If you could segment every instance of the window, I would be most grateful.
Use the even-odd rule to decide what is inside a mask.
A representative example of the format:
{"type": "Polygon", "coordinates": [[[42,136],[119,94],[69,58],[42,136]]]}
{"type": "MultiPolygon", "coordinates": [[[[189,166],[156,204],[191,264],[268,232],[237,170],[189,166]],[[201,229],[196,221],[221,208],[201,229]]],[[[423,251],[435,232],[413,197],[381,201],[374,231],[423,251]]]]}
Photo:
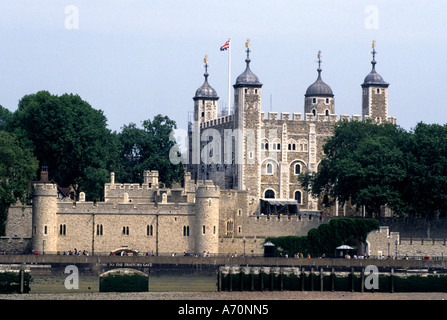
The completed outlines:
{"type": "Polygon", "coordinates": [[[326,109],[325,111],[325,115],[328,116],[329,116],[329,110],[326,109]]]}
{"type": "Polygon", "coordinates": [[[377,88],[377,94],[380,94],[380,88],[377,88]]]}
{"type": "Polygon", "coordinates": [[[316,103],[316,98],[313,98],[312,101],[312,103],[316,103]]]}
{"type": "Polygon", "coordinates": [[[206,232],[206,227],[204,224],[202,227],[202,234],[205,234],[206,232]]]}
{"type": "Polygon", "coordinates": [[[147,236],[153,236],[153,225],[147,225],[147,236]]]}
{"type": "Polygon", "coordinates": [[[103,234],[103,225],[101,224],[97,224],[96,229],[96,235],[98,236],[102,236],[103,234]]]}
{"type": "Polygon", "coordinates": [[[316,109],[312,109],[312,113],[315,117],[316,115],[316,109]]]}
{"type": "Polygon", "coordinates": [[[216,226],[213,226],[213,234],[216,234],[216,226]]]}
{"type": "Polygon", "coordinates": [[[326,98],[326,104],[329,104],[329,98],[326,98]]]}
{"type": "Polygon", "coordinates": [[[129,227],[127,226],[123,226],[122,234],[125,235],[129,235],[129,227]]]}
{"type": "Polygon", "coordinates": [[[274,191],[269,189],[270,190],[266,190],[265,193],[264,198],[275,198],[275,193],[274,191]]]}
{"type": "Polygon", "coordinates": [[[47,234],[47,226],[44,226],[44,234],[47,234]]]}
{"type": "Polygon", "coordinates": [[[189,234],[189,226],[184,226],[183,229],[183,236],[187,236],[188,238],[189,234]]]}
{"type": "Polygon", "coordinates": [[[61,224],[60,227],[59,234],[62,235],[66,235],[66,226],[65,224],[61,224]]]}
{"type": "Polygon", "coordinates": [[[295,191],[294,197],[296,201],[297,199],[298,204],[301,204],[302,202],[302,195],[301,191],[295,191]]]}
{"type": "Polygon", "coordinates": [[[299,164],[295,164],[294,169],[294,173],[295,175],[299,175],[301,172],[301,165],[299,164]]]}
{"type": "Polygon", "coordinates": [[[266,174],[273,174],[273,165],[270,163],[268,163],[266,167],[266,174]]]}

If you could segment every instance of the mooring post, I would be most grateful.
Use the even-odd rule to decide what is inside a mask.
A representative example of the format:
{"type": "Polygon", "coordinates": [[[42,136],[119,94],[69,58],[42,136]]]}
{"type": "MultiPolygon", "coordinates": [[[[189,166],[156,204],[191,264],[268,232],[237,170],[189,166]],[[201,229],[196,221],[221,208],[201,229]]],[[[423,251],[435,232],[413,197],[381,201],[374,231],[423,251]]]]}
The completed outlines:
{"type": "Polygon", "coordinates": [[[351,291],[354,292],[354,268],[351,268],[350,281],[351,291]]]}
{"type": "Polygon", "coordinates": [[[304,291],[304,267],[301,267],[300,270],[300,279],[301,291],[304,291]]]}
{"type": "Polygon", "coordinates": [[[229,286],[227,287],[230,289],[228,289],[231,293],[232,291],[232,277],[231,270],[230,268],[228,275],[229,286]]]}
{"type": "Polygon", "coordinates": [[[270,270],[269,280],[270,282],[269,286],[270,284],[270,291],[273,291],[274,289],[274,280],[273,282],[274,274],[272,268],[270,270]]]}
{"type": "Polygon", "coordinates": [[[243,291],[243,276],[242,267],[239,274],[240,285],[239,283],[240,287],[240,291],[243,291]]]}
{"type": "Polygon", "coordinates": [[[390,275],[390,293],[394,293],[394,268],[391,268],[390,275]]]}
{"type": "Polygon", "coordinates": [[[331,272],[331,291],[335,291],[335,274],[334,267],[332,267],[331,272]]]}
{"type": "Polygon", "coordinates": [[[263,291],[264,287],[263,280],[263,273],[261,270],[259,273],[259,291],[263,291]]]}
{"type": "Polygon", "coordinates": [[[320,291],[323,291],[323,282],[324,278],[323,269],[321,266],[320,271],[320,291]]]}
{"type": "Polygon", "coordinates": [[[24,265],[22,264],[20,268],[19,275],[19,283],[20,287],[19,291],[21,295],[22,294],[24,293],[24,277],[25,279],[24,275],[25,271],[24,273],[24,265]]]}
{"type": "Polygon", "coordinates": [[[253,270],[251,270],[250,275],[250,287],[251,291],[254,291],[254,277],[253,270]]]}
{"type": "Polygon", "coordinates": [[[361,273],[361,290],[362,294],[364,292],[364,288],[365,274],[365,268],[362,268],[361,273]]]}
{"type": "Polygon", "coordinates": [[[280,291],[283,291],[283,276],[281,270],[280,271],[279,275],[280,285],[280,291]]]}
{"type": "Polygon", "coordinates": [[[222,291],[222,272],[220,267],[219,266],[218,273],[218,292],[222,291]]]}
{"type": "Polygon", "coordinates": [[[311,267],[310,270],[309,278],[310,284],[310,291],[313,291],[314,290],[313,285],[313,267],[311,267]]]}

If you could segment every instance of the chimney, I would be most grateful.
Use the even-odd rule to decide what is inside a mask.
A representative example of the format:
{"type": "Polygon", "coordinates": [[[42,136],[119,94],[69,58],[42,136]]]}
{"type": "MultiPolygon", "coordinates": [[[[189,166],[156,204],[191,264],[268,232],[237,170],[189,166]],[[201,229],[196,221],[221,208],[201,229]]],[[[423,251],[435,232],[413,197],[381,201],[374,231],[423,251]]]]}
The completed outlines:
{"type": "Polygon", "coordinates": [[[48,180],[48,167],[46,166],[42,166],[40,176],[40,181],[47,182],[48,180]]]}

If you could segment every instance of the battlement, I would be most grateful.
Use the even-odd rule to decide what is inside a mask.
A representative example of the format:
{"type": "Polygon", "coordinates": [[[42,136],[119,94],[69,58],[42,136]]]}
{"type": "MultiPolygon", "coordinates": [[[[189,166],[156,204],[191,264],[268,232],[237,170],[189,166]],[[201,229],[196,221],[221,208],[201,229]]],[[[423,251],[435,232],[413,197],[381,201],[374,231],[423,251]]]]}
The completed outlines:
{"type": "Polygon", "coordinates": [[[219,186],[216,186],[213,181],[210,180],[200,181],[201,180],[197,181],[196,190],[196,198],[219,198],[220,194],[220,190],[219,186]]]}
{"type": "MultiPolygon", "coordinates": [[[[274,112],[261,112],[261,119],[263,120],[278,121],[276,120],[289,121],[316,122],[335,122],[344,120],[349,121],[362,121],[362,115],[353,115],[350,117],[349,115],[343,114],[339,116],[336,114],[331,114],[327,115],[323,114],[304,113],[304,119],[302,113],[298,113],[280,112],[282,113],[274,112]]],[[[389,122],[395,121],[396,118],[392,117],[388,117],[389,122]]]]}
{"type": "Polygon", "coordinates": [[[71,203],[67,202],[58,202],[58,207],[57,214],[94,214],[121,215],[125,214],[132,215],[163,214],[193,214],[194,210],[194,204],[188,203],[165,203],[160,206],[154,203],[131,203],[92,202],[89,201],[85,202],[75,202],[71,203]]]}
{"type": "Polygon", "coordinates": [[[225,116],[222,116],[212,120],[200,123],[200,128],[207,128],[227,123],[232,122],[234,118],[234,115],[229,115],[225,116]]]}
{"type": "Polygon", "coordinates": [[[36,196],[42,196],[47,195],[56,196],[57,194],[57,185],[52,183],[36,183],[32,185],[33,191],[33,195],[36,196]]]}

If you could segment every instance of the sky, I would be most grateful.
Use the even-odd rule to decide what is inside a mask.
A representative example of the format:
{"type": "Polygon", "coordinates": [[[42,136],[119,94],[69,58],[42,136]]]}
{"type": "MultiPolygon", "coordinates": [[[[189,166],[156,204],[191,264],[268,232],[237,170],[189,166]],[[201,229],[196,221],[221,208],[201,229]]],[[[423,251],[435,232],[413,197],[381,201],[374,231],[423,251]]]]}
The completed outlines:
{"type": "Polygon", "coordinates": [[[447,108],[443,96],[447,91],[445,55],[447,51],[447,1],[318,0],[314,1],[282,0],[271,1],[259,0],[126,0],[44,0],[0,0],[0,105],[14,112],[22,96],[44,90],[56,95],[67,93],[77,94],[94,108],[104,111],[110,130],[119,132],[123,125],[138,124],[161,113],[174,120],[180,129],[187,129],[188,118],[193,110],[193,96],[204,80],[203,57],[208,56],[209,83],[218,92],[220,109],[228,104],[228,52],[218,50],[231,36],[231,86],[245,68],[245,41],[250,38],[250,67],[263,84],[262,109],[266,112],[304,112],[304,93],[317,77],[317,53],[321,49],[322,77],[335,93],[335,114],[361,115],[361,83],[371,69],[371,43],[376,40],[376,70],[389,84],[389,115],[397,118],[397,124],[409,131],[419,122],[446,124],[447,108]]]}

